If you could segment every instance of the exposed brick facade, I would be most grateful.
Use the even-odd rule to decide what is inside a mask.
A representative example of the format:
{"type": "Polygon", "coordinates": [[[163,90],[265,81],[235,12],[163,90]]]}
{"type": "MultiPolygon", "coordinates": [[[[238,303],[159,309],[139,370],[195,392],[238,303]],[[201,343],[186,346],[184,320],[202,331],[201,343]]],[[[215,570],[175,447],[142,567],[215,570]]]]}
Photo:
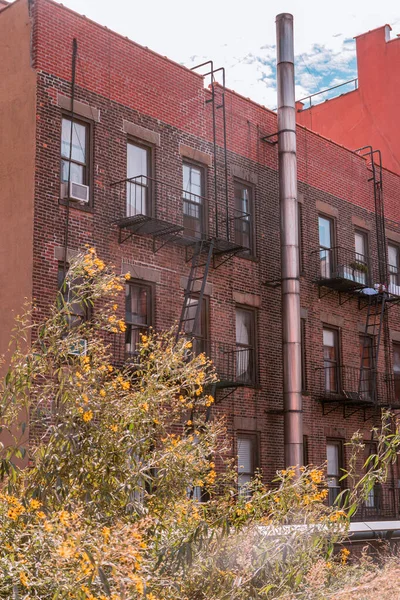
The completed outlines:
{"type": "MultiPolygon", "coordinates": [[[[89,210],[71,207],[68,246],[73,252],[86,244],[95,245],[100,256],[124,273],[131,265],[133,275],[153,283],[155,291],[155,328],[169,328],[179,319],[184,281],[189,271],[184,249],[170,243],[155,254],[151,238],[135,235],[125,243],[118,244],[118,229],[113,221],[125,215],[122,201],[111,184],[126,177],[128,130],[152,145],[154,177],[182,189],[182,153],[205,163],[206,183],[212,213],[214,174],[211,110],[202,77],[48,0],[35,0],[31,5],[33,35],[32,58],[37,74],[37,116],[32,293],[43,316],[56,293],[58,261],[65,237],[66,208],[60,200],[60,149],[62,109],[59,96],[70,97],[72,38],[77,37],[78,51],[76,100],[93,109],[91,184],[93,203],[89,210]]],[[[254,192],[254,217],[256,236],[255,259],[236,256],[209,274],[209,339],[235,345],[235,306],[239,303],[255,309],[259,386],[239,388],[214,408],[215,417],[225,416],[235,455],[235,431],[258,432],[260,466],[268,480],[283,463],[281,308],[280,288],[265,284],[280,279],[280,251],[277,147],[260,139],[276,131],[276,114],[228,90],[227,97],[228,198],[232,209],[234,176],[251,182],[254,192]]],[[[365,325],[366,310],[359,310],[356,297],[341,305],[336,291],[320,299],[314,282],[318,242],[318,213],[328,211],[336,217],[337,245],[353,249],[355,223],[368,231],[371,262],[376,273],[377,253],[373,191],[365,158],[298,126],[298,177],[302,203],[302,254],[304,270],[301,280],[301,302],[305,318],[307,391],[304,396],[304,431],[308,438],[308,460],[319,465],[326,460],[326,437],[348,440],[358,428],[366,435],[378,416],[365,422],[362,410],[345,419],[340,408],[326,415],[315,396],[315,371],[323,366],[322,323],[340,327],[342,364],[360,367],[359,335],[365,325]]],[[[383,183],[388,230],[398,231],[399,177],[385,170],[383,183]]],[[[220,200],[225,199],[221,117],[218,112],[218,175],[220,200]]],[[[161,196],[157,208],[159,214],[176,215],[182,210],[181,198],[161,196]]],[[[390,308],[390,329],[400,334],[399,308],[390,308]]],[[[391,365],[381,350],[378,369],[389,374],[391,365]]]]}

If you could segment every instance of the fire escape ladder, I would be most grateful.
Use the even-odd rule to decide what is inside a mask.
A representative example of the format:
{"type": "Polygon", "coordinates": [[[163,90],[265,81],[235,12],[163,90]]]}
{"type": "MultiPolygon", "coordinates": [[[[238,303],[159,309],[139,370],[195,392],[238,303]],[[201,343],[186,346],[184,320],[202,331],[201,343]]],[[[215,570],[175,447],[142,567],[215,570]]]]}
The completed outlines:
{"type": "Polygon", "coordinates": [[[386,298],[384,293],[370,296],[367,308],[367,315],[363,340],[363,345],[361,353],[360,372],[359,377],[358,396],[361,398],[366,393],[370,394],[371,399],[375,404],[377,401],[377,371],[382,334],[384,329],[385,309],[386,298]],[[372,340],[370,346],[368,340],[372,340]],[[370,351],[370,355],[365,354],[370,351]]]}
{"type": "Polygon", "coordinates": [[[211,242],[201,241],[197,242],[192,257],[191,267],[184,294],[184,299],[179,322],[177,337],[182,333],[193,336],[197,329],[199,322],[206,283],[213,254],[214,240],[209,241],[211,242]],[[195,296],[195,300],[193,303],[193,297],[196,290],[196,283],[201,281],[200,292],[195,296]],[[206,253],[205,263],[200,262],[206,253]],[[194,311],[194,315],[190,310],[194,311]]]}

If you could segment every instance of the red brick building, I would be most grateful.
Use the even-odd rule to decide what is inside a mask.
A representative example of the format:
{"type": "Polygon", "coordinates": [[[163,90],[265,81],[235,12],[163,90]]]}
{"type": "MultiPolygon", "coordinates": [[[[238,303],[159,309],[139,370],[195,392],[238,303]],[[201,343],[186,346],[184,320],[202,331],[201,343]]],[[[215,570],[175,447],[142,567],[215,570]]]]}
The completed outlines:
{"type": "Polygon", "coordinates": [[[357,88],[309,108],[306,102],[303,110],[298,111],[298,123],[299,123],[353,150],[368,145],[381,149],[384,167],[400,174],[400,141],[397,134],[398,112],[398,98],[400,90],[400,42],[399,37],[390,38],[390,25],[385,25],[356,37],[358,83],[357,88]]]}
{"type": "MultiPolygon", "coordinates": [[[[279,207],[275,113],[225,89],[226,155],[223,134],[222,86],[214,86],[215,130],[211,90],[205,89],[203,77],[49,0],[18,0],[0,11],[0,68],[1,178],[0,266],[2,309],[0,316],[0,351],[7,348],[14,310],[19,310],[25,297],[34,298],[43,316],[56,293],[66,237],[68,172],[76,185],[71,193],[88,201],[69,200],[68,257],[86,244],[95,245],[101,258],[113,263],[120,272],[130,272],[133,277],[120,301],[122,318],[127,318],[129,336],[119,348],[116,361],[133,353],[137,332],[152,324],[156,329],[169,328],[180,319],[194,252],[202,239],[205,259],[210,253],[209,277],[194,282],[189,292],[192,308],[184,314],[191,318],[204,281],[201,317],[197,325],[197,342],[211,354],[221,378],[213,418],[225,416],[234,456],[240,451],[245,468],[241,473],[242,481],[258,466],[268,480],[283,463],[283,426],[279,207]],[[71,57],[74,37],[78,43],[71,152],[71,57]]],[[[399,176],[378,168],[373,183],[368,159],[298,126],[298,171],[300,230],[305,462],[322,464],[329,454],[330,484],[334,496],[340,467],[345,467],[348,452],[345,442],[359,429],[369,443],[371,425],[379,422],[380,407],[399,404],[393,375],[400,367],[400,321],[396,301],[400,293],[399,176]],[[382,323],[366,329],[367,315],[381,310],[383,293],[375,303],[360,291],[377,283],[386,285],[387,306],[382,323]],[[383,183],[386,236],[376,234],[376,189],[383,183]],[[382,243],[392,263],[382,259],[382,243]],[[382,337],[378,357],[376,350],[379,331],[382,337]]],[[[365,509],[371,517],[398,515],[397,470],[393,470],[386,492],[377,491],[365,509]]]]}

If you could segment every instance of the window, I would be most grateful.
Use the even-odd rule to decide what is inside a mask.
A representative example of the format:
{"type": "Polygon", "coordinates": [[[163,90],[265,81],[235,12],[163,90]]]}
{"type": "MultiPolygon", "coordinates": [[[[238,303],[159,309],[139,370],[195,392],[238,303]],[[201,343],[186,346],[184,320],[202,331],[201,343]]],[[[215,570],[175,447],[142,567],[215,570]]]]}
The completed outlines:
{"type": "Polygon", "coordinates": [[[374,368],[373,345],[373,338],[370,336],[360,335],[359,339],[361,363],[362,367],[360,375],[360,393],[363,399],[372,401],[374,393],[374,368]]]}
{"type": "Polygon", "coordinates": [[[341,440],[327,440],[327,472],[328,494],[328,502],[330,506],[334,504],[334,502],[341,490],[341,484],[340,479],[342,475],[341,471],[343,467],[343,445],[341,440]]]}
{"type": "Polygon", "coordinates": [[[400,296],[400,266],[399,247],[390,243],[388,246],[388,257],[389,279],[389,292],[400,296]]]}
{"type": "Polygon", "coordinates": [[[253,215],[253,190],[251,186],[235,181],[234,184],[235,211],[234,217],[235,227],[235,243],[249,250],[249,254],[254,254],[253,235],[252,227],[253,225],[252,213],[253,215]]]}
{"type": "Polygon", "coordinates": [[[320,273],[322,278],[329,278],[332,276],[334,264],[333,248],[334,232],[334,224],[333,220],[327,217],[321,215],[318,217],[319,227],[320,265],[320,273]]]}
{"type": "Polygon", "coordinates": [[[71,118],[63,117],[62,122],[61,157],[61,183],[68,183],[70,176],[70,181],[84,185],[89,185],[89,124],[79,121],[74,120],[72,124],[71,118]],[[71,128],[72,130],[72,152],[71,149],[71,128]]]}
{"type": "Polygon", "coordinates": [[[127,208],[126,206],[127,216],[144,215],[151,215],[151,158],[151,151],[150,147],[136,144],[132,142],[128,142],[127,147],[127,180],[127,208]]]}
{"type": "MultiPolygon", "coordinates": [[[[57,273],[58,286],[65,303],[68,303],[69,307],[69,311],[66,317],[67,325],[70,329],[78,327],[89,317],[89,312],[88,307],[78,300],[79,291],[77,291],[77,288],[83,281],[77,278],[74,282],[64,282],[64,266],[60,264],[58,267],[58,275],[57,273]]],[[[68,265],[67,270],[68,272],[68,265]]]]}
{"type": "MultiPolygon", "coordinates": [[[[203,296],[202,306],[198,322],[195,330],[193,330],[194,321],[190,320],[184,324],[184,329],[186,333],[193,336],[193,353],[198,354],[204,352],[208,355],[209,325],[209,299],[203,296]]],[[[198,304],[199,296],[193,295],[188,302],[188,307],[185,314],[184,319],[194,319],[198,304]]]]}
{"type": "Polygon", "coordinates": [[[246,309],[237,307],[236,310],[236,380],[245,384],[253,385],[256,379],[255,350],[255,314],[254,310],[246,309]]]}
{"type": "Polygon", "coordinates": [[[307,390],[307,383],[306,362],[306,328],[305,330],[306,323],[306,319],[301,318],[300,324],[301,330],[301,388],[303,392],[307,390]]]}
{"type": "Polygon", "coordinates": [[[394,384],[394,388],[395,400],[400,402],[400,343],[393,343],[393,366],[394,384]]]}
{"type": "Polygon", "coordinates": [[[205,233],[205,221],[204,174],[204,168],[188,163],[183,163],[183,223],[185,235],[192,237],[199,238],[205,233]]]}
{"type": "Polygon", "coordinates": [[[149,328],[152,324],[152,288],[149,284],[130,282],[126,284],[126,298],[125,305],[126,313],[125,320],[127,327],[125,334],[125,349],[126,357],[134,357],[137,353],[137,347],[140,341],[140,335],[147,333],[149,328]]]}
{"type": "Polygon", "coordinates": [[[366,232],[357,230],[355,233],[355,263],[356,264],[352,265],[354,270],[353,273],[354,280],[365,285],[367,283],[368,263],[368,238],[366,232]]]}
{"type": "Polygon", "coordinates": [[[238,487],[239,495],[249,496],[248,486],[255,473],[255,471],[258,466],[258,452],[257,435],[248,433],[239,433],[237,436],[237,448],[238,470],[238,487]]]}
{"type": "Polygon", "coordinates": [[[339,356],[339,339],[338,330],[324,327],[323,330],[323,343],[324,365],[324,371],[325,391],[328,392],[338,393],[340,388],[339,380],[340,376],[339,364],[338,360],[339,356]]]}

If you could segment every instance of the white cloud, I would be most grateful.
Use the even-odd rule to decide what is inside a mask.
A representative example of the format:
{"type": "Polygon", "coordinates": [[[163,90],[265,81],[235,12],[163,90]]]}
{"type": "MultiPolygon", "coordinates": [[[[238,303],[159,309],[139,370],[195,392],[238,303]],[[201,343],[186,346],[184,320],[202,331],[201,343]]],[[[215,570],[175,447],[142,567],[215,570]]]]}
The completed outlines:
{"type": "Polygon", "coordinates": [[[333,81],[346,79],[346,74],[352,75],[350,64],[355,52],[353,43],[348,43],[354,36],[387,23],[400,28],[400,8],[398,0],[387,0],[383,3],[378,3],[374,0],[337,0],[332,6],[318,0],[303,2],[297,0],[248,0],[244,3],[230,0],[204,0],[200,3],[190,3],[185,0],[153,0],[149,2],[137,2],[133,0],[113,0],[112,6],[108,0],[63,0],[65,5],[174,60],[189,66],[212,58],[217,66],[225,66],[227,70],[227,85],[242,94],[268,106],[275,106],[276,102],[272,75],[275,61],[275,16],[281,12],[290,12],[294,15],[296,64],[298,76],[298,91],[303,90],[307,94],[317,89],[327,78],[333,81]]]}

